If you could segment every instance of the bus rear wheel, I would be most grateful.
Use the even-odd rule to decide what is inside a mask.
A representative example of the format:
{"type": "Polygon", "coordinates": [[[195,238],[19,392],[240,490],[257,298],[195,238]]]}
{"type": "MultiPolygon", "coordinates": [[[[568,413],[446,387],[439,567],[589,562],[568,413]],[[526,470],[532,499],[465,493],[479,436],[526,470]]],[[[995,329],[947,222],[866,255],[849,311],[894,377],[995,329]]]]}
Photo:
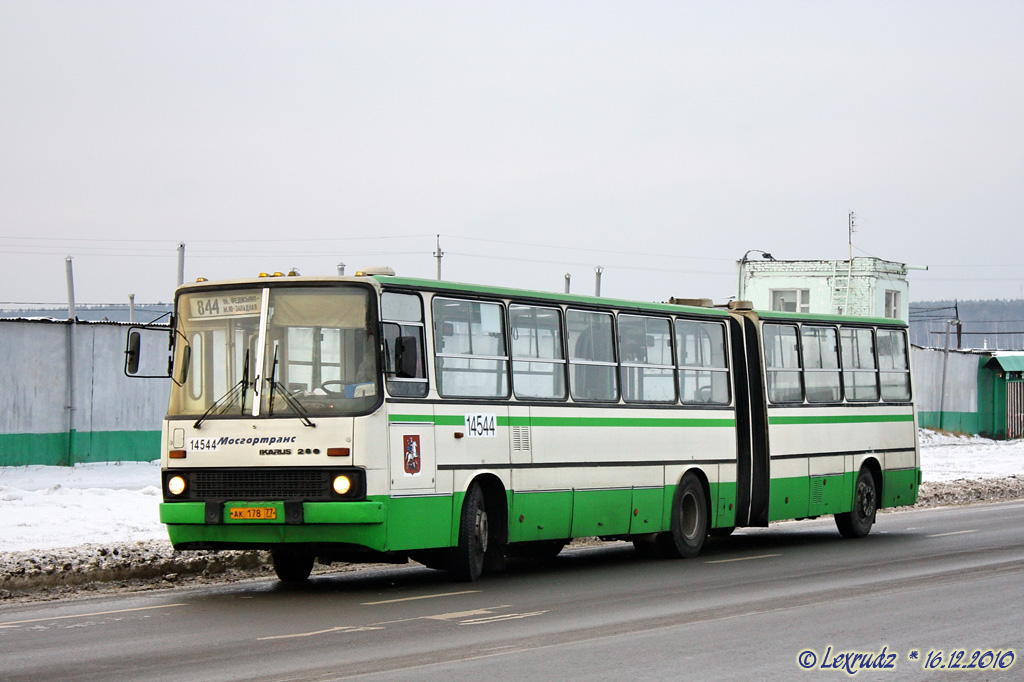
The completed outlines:
{"type": "Polygon", "coordinates": [[[314,555],[308,553],[285,549],[272,549],[271,554],[274,570],[280,580],[290,584],[300,584],[305,582],[310,576],[315,559],[314,555]]]}
{"type": "Polygon", "coordinates": [[[455,548],[451,558],[450,573],[459,581],[472,582],[478,579],[483,571],[485,560],[491,540],[491,530],[483,492],[479,485],[474,482],[465,495],[461,514],[458,544],[455,548]]]}
{"type": "Polygon", "coordinates": [[[866,469],[861,469],[858,475],[854,496],[853,511],[844,513],[836,514],[834,518],[838,529],[842,536],[848,538],[860,538],[868,535],[875,520],[875,514],[877,510],[877,488],[875,480],[870,471],[866,469]]]}
{"type": "Polygon", "coordinates": [[[656,541],[661,554],[669,558],[691,558],[697,556],[702,548],[708,533],[708,518],[706,496],[703,485],[695,475],[689,473],[684,476],[676,490],[673,502],[670,530],[659,534],[656,541]]]}

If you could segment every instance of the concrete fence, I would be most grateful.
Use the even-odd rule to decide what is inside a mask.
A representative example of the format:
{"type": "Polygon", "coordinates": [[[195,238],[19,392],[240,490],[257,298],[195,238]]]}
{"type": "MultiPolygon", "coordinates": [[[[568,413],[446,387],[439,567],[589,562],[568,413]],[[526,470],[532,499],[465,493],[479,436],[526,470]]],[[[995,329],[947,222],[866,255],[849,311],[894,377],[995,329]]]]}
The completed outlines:
{"type": "Polygon", "coordinates": [[[919,425],[925,428],[940,428],[950,431],[977,434],[982,431],[982,421],[979,412],[979,356],[971,353],[952,350],[947,354],[939,349],[913,347],[911,352],[919,425]],[[945,384],[943,393],[943,376],[945,372],[945,384]]]}
{"type": "Polygon", "coordinates": [[[160,431],[169,393],[169,380],[127,378],[123,372],[126,323],[15,319],[0,321],[0,466],[40,464],[67,465],[84,462],[119,461],[146,461],[159,459],[160,431]]]}

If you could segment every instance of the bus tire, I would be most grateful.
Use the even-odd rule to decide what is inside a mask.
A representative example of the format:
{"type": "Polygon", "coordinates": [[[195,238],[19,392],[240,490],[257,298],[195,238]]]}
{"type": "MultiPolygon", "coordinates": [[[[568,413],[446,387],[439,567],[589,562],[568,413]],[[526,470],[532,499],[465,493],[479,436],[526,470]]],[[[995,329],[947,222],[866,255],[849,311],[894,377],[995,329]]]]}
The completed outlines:
{"type": "Polygon", "coordinates": [[[472,582],[478,579],[483,571],[486,555],[492,539],[484,496],[480,487],[475,481],[466,493],[461,512],[458,542],[453,553],[450,572],[455,579],[466,582],[472,582]]]}
{"type": "Polygon", "coordinates": [[[281,581],[290,584],[301,584],[307,581],[311,573],[315,559],[313,554],[286,549],[271,549],[271,555],[274,569],[276,574],[281,581]]]}
{"type": "Polygon", "coordinates": [[[858,475],[854,492],[853,511],[834,515],[836,526],[843,537],[850,538],[860,538],[868,535],[875,520],[878,499],[876,482],[870,471],[862,467],[858,475]]]}
{"type": "Polygon", "coordinates": [[[684,476],[676,490],[673,502],[670,530],[659,534],[656,541],[662,555],[669,558],[691,558],[697,556],[702,548],[708,533],[708,517],[706,495],[701,481],[691,472],[684,476]]]}

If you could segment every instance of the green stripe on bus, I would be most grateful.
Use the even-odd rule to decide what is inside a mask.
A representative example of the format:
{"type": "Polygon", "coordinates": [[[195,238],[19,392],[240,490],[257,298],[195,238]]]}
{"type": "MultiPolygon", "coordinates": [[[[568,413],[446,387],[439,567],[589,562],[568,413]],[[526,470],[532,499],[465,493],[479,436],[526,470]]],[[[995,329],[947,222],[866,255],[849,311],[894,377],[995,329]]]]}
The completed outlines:
{"type": "Polygon", "coordinates": [[[726,418],[715,419],[709,418],[660,418],[654,417],[646,418],[610,417],[531,417],[530,426],[600,427],[735,427],[735,420],[726,418]]]}
{"type": "MultiPolygon", "coordinates": [[[[669,427],[735,427],[735,420],[731,418],[670,418],[648,417],[635,418],[625,417],[535,417],[515,416],[513,417],[497,417],[497,426],[569,427],[639,427],[646,428],[669,427]]],[[[407,415],[391,414],[388,422],[431,422],[436,426],[461,426],[465,423],[463,415],[407,415]]]]}
{"type": "Polygon", "coordinates": [[[898,414],[896,415],[825,415],[803,416],[779,416],[769,417],[769,424],[774,425],[835,424],[860,423],[913,422],[913,414],[898,414]]]}

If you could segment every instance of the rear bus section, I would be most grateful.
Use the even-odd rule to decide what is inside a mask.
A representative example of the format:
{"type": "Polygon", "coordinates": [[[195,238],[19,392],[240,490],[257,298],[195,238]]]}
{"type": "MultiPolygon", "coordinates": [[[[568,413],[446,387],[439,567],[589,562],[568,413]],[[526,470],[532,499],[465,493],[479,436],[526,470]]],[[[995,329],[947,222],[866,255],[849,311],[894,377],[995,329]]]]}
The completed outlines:
{"type": "Polygon", "coordinates": [[[920,473],[915,410],[912,395],[906,328],[889,320],[838,318],[762,313],[760,319],[764,365],[771,476],[769,520],[811,517],[834,513],[841,534],[856,538],[869,532],[877,508],[911,505],[916,502],[920,473]]]}

